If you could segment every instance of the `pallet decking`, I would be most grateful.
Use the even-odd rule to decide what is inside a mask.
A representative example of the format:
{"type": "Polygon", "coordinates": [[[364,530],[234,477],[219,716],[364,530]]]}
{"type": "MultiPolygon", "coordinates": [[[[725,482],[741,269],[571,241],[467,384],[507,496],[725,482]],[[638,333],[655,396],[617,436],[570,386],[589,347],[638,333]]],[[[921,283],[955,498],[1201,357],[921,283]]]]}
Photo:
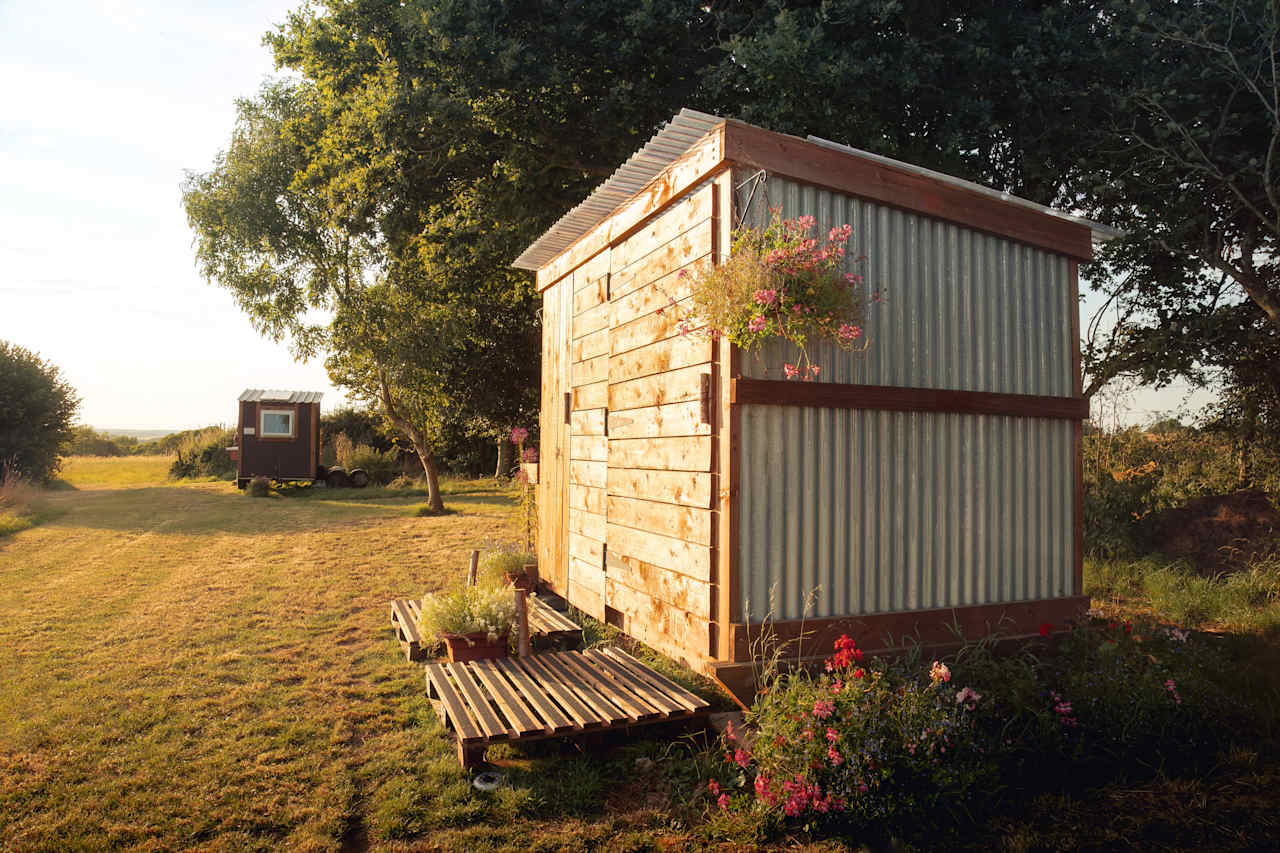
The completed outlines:
{"type": "Polygon", "coordinates": [[[424,664],[428,695],[439,717],[455,739],[460,762],[467,768],[482,760],[487,745],[578,735],[695,718],[706,714],[709,704],[617,648],[542,653],[528,657],[475,661],[464,663],[440,662],[424,664]]]}
{"type": "MultiPolygon", "coordinates": [[[[582,639],[582,629],[536,594],[531,594],[528,598],[529,631],[532,643],[539,646],[580,646],[582,639]]],[[[397,599],[391,603],[391,620],[392,626],[408,660],[412,662],[422,660],[428,656],[429,644],[425,644],[418,629],[420,617],[420,601],[412,599],[397,599]]]]}

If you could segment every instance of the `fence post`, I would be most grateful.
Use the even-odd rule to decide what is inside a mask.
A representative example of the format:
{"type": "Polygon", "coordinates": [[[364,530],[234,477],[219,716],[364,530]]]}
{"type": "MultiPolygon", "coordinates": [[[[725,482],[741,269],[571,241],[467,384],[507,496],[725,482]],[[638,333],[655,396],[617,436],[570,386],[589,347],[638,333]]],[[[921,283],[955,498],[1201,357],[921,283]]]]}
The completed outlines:
{"type": "Polygon", "coordinates": [[[516,586],[514,589],[516,609],[517,624],[518,656],[525,659],[531,655],[528,616],[527,591],[516,586]]]}
{"type": "Polygon", "coordinates": [[[477,585],[478,564],[480,551],[474,549],[471,553],[470,558],[467,579],[467,585],[473,587],[477,585]]]}

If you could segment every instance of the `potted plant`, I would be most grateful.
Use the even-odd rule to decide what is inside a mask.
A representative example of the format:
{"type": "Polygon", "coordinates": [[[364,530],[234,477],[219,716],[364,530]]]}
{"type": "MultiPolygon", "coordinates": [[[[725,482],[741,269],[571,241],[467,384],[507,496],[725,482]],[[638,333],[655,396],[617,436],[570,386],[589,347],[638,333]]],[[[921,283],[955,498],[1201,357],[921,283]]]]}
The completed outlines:
{"type": "Polygon", "coordinates": [[[515,545],[508,545],[489,551],[481,560],[479,566],[479,575],[482,580],[490,584],[507,585],[530,592],[535,590],[537,578],[537,556],[515,545]]]}
{"type": "Polygon", "coordinates": [[[423,633],[445,643],[450,661],[465,661],[507,656],[509,636],[516,617],[515,602],[511,588],[503,584],[481,583],[473,587],[459,586],[443,592],[425,595],[422,602],[420,626],[423,633]]]}

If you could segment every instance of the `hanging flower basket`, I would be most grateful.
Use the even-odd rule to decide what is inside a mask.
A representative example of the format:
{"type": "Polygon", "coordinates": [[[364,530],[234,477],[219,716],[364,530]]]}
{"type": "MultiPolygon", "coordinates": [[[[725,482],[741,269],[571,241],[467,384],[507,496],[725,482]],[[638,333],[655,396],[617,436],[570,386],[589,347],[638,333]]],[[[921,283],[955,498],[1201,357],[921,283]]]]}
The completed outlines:
{"type": "Polygon", "coordinates": [[[441,634],[440,639],[445,643],[449,660],[453,662],[459,662],[508,657],[508,634],[505,633],[493,639],[487,633],[477,632],[466,634],[441,634]]]}
{"type": "Polygon", "coordinates": [[[799,351],[795,362],[784,364],[785,377],[809,381],[818,378],[820,367],[811,362],[806,346],[814,340],[828,341],[847,351],[864,348],[862,276],[847,270],[846,246],[853,230],[847,223],[830,229],[824,240],[812,235],[817,222],[811,215],[783,221],[779,209],[771,209],[771,221],[764,229],[741,227],[734,231],[730,257],[693,281],[688,305],[679,325],[681,334],[704,333],[714,337],[724,336],[746,351],[757,350],[776,337],[789,342],[799,351]]]}

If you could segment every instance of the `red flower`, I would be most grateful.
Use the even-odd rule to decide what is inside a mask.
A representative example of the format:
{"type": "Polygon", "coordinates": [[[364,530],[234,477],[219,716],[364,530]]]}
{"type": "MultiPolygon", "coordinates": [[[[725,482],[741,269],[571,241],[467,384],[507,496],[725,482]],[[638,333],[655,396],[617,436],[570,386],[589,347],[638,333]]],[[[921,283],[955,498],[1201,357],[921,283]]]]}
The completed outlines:
{"type": "Polygon", "coordinates": [[[1047,637],[1053,630],[1054,626],[1048,622],[1042,622],[1039,628],[1039,633],[1041,637],[1047,637]]]}

